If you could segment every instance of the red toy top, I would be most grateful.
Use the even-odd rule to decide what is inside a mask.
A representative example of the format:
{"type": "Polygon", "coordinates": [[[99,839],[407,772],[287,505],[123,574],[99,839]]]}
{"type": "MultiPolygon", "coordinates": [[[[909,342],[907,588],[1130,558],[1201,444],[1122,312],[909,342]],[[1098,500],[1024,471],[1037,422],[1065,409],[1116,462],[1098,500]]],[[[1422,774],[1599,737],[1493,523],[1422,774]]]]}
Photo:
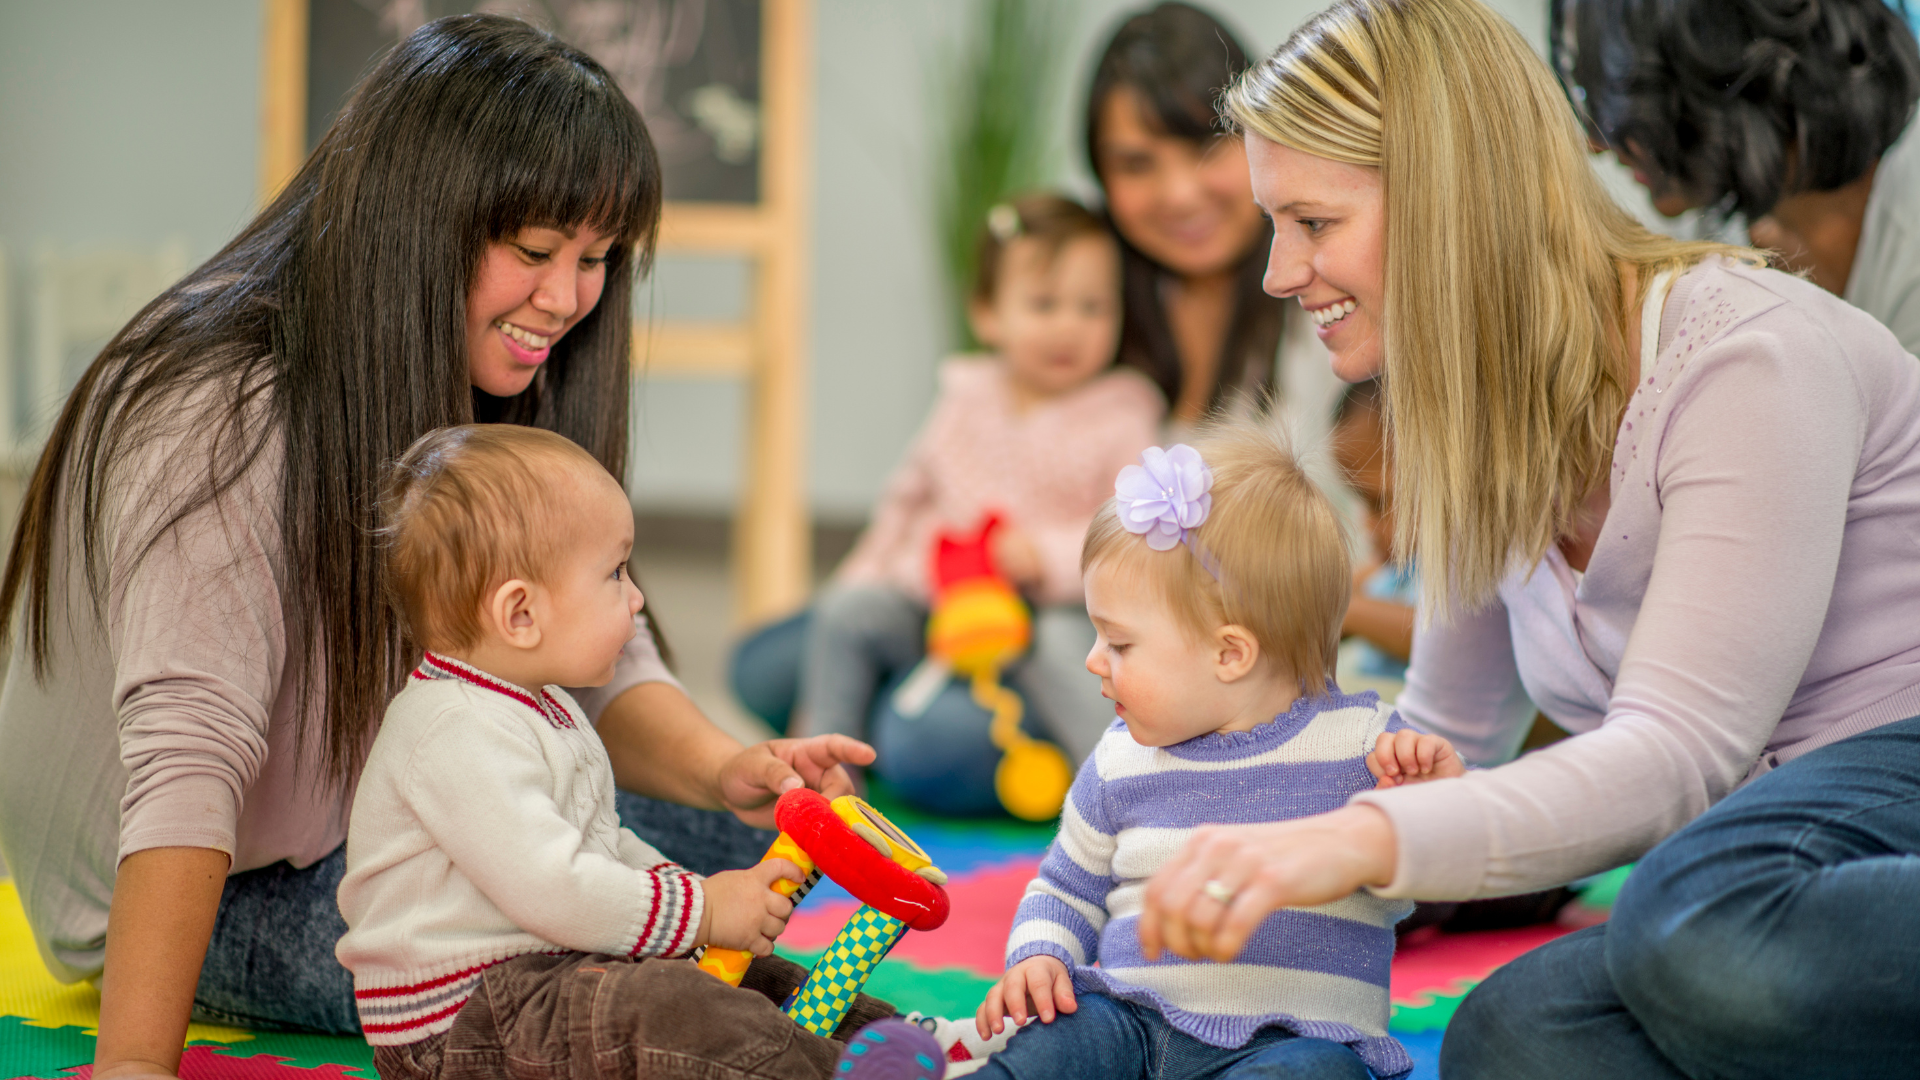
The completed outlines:
{"type": "Polygon", "coordinates": [[[920,931],[936,929],[947,920],[951,908],[945,889],[899,865],[876,849],[837,815],[824,795],[809,789],[797,788],[782,795],[775,808],[778,827],[812,858],[819,870],[865,904],[920,931]]]}
{"type": "Polygon", "coordinates": [[[991,554],[991,541],[993,533],[1005,524],[999,513],[990,512],[982,521],[977,531],[971,534],[941,531],[937,536],[931,575],[936,596],[957,583],[978,578],[998,579],[1000,575],[991,554]]]}

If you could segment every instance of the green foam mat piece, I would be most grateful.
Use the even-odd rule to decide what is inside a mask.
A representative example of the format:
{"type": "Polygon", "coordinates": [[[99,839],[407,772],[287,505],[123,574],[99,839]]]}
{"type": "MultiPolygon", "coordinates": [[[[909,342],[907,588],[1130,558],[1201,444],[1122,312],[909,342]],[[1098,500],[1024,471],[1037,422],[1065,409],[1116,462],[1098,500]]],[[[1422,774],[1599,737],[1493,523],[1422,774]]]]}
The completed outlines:
{"type": "MultiPolygon", "coordinates": [[[[902,1013],[913,1011],[955,1019],[971,1018],[994,982],[958,967],[924,970],[905,962],[886,960],[876,967],[861,990],[865,994],[887,1001],[902,1013]]],[[[802,952],[775,947],[779,955],[810,969],[825,950],[802,952]]]]}
{"type": "Polygon", "coordinates": [[[1417,1003],[1393,1003],[1389,1025],[1389,1034],[1416,1034],[1443,1030],[1466,997],[1466,992],[1455,995],[1437,994],[1428,995],[1427,1000],[1417,1003]]]}
{"type": "Polygon", "coordinates": [[[1058,828],[1058,821],[1034,822],[1023,821],[1006,814],[972,817],[933,814],[915,809],[901,800],[877,777],[870,777],[866,800],[911,836],[916,830],[930,827],[938,831],[970,833],[1041,849],[1050,843],[1058,828]]]}
{"type": "Polygon", "coordinates": [[[83,1028],[70,1026],[51,1028],[35,1026],[17,1016],[0,1016],[0,1076],[9,1079],[29,1077],[57,1080],[65,1075],[66,1071],[93,1061],[95,1038],[83,1028]]]}

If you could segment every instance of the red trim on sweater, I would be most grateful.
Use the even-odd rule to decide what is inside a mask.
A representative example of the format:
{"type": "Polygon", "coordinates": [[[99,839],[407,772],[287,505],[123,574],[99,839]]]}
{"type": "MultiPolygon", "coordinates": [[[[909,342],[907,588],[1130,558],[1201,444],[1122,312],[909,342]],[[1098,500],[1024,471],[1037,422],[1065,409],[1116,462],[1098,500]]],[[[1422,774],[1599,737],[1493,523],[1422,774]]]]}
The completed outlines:
{"type": "Polygon", "coordinates": [[[629,956],[638,956],[652,937],[662,904],[661,891],[662,884],[659,876],[652,868],[645,871],[653,882],[652,903],[644,927],[629,956]]]}
{"type": "Polygon", "coordinates": [[[366,1023],[363,1019],[362,1024],[363,1034],[385,1034],[413,1030],[428,1026],[457,1013],[471,997],[469,996],[459,1001],[425,1016],[406,1021],[390,1023],[366,1023]]]}
{"type": "Polygon", "coordinates": [[[576,728],[574,722],[566,709],[542,687],[540,699],[536,699],[519,688],[460,661],[442,657],[427,650],[414,676],[428,678],[454,678],[504,695],[542,715],[552,725],[559,728],[576,728]]]}
{"type": "Polygon", "coordinates": [[[693,905],[692,900],[692,882],[690,874],[684,874],[677,876],[682,888],[682,909],[678,926],[673,940],[664,951],[662,955],[671,956],[678,955],[682,950],[682,946],[687,938],[693,905]]]}
{"type": "Polygon", "coordinates": [[[504,961],[504,959],[490,961],[420,983],[402,987],[358,989],[354,991],[356,999],[370,999],[401,996],[421,993],[477,974],[504,961]]]}

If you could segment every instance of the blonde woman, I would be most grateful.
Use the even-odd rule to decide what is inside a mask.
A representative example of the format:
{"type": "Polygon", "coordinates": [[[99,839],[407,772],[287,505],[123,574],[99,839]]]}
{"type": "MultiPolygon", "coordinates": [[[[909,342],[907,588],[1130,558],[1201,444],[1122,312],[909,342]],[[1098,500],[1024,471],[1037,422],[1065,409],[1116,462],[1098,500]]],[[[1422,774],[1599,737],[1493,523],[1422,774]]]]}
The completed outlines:
{"type": "Polygon", "coordinates": [[[1273,910],[1332,902],[1364,886],[1383,896],[1462,900],[1537,889],[1639,858],[1610,924],[1565,937],[1501,971],[1467,999],[1446,1038],[1442,1073],[1465,1078],[1897,1075],[1920,1050],[1920,632],[1920,364],[1876,321],[1809,282],[1762,266],[1752,251],[1657,238],[1609,201],[1586,166],[1579,127],[1548,71],[1513,29],[1475,0],[1345,0],[1315,18],[1229,92],[1226,112],[1245,131],[1255,196],[1277,226],[1265,288],[1302,302],[1346,379],[1385,377],[1401,551],[1431,571],[1402,712],[1488,766],[1513,758],[1536,704],[1577,737],[1458,780],[1370,792],[1319,818],[1201,831],[1153,877],[1140,926],[1144,950],[1228,960],[1273,910]]]}

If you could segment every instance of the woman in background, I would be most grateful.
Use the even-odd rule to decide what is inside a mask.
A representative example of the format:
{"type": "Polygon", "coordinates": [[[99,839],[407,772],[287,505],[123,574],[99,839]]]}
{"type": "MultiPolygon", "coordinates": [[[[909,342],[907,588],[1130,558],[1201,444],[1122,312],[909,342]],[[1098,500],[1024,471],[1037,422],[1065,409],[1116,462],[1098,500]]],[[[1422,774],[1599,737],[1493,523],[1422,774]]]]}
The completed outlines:
{"type": "MultiPolygon", "coordinates": [[[[1108,217],[1123,246],[1125,302],[1120,360],[1153,378],[1168,398],[1170,424],[1178,431],[1239,394],[1256,401],[1273,394],[1304,455],[1323,441],[1344,386],[1333,375],[1309,321],[1260,288],[1271,229],[1253,201],[1243,139],[1220,126],[1214,107],[1219,95],[1251,62],[1245,49],[1226,24],[1197,6],[1170,1],[1132,15],[1120,25],[1096,62],[1086,98],[1085,131],[1087,159],[1104,192],[1108,217]]],[[[1338,476],[1325,469],[1315,480],[1338,485],[1338,476]]]]}
{"type": "MultiPolygon", "coordinates": [[[[0,635],[11,637],[11,661],[0,708],[0,843],[44,962],[62,980],[100,979],[102,1004],[94,1077],[172,1074],[190,1017],[257,1028],[358,1032],[351,979],[335,958],[347,808],[370,732],[415,655],[386,602],[378,554],[377,480],[405,447],[429,429],[474,421],[538,425],[572,438],[619,478],[626,464],[631,288],[647,267],[662,202],[659,163],[642,120],[608,73],[584,54],[516,20],[468,15],[421,28],[372,71],[290,185],[220,253],[148,305],[100,354],[71,394],[37,466],[0,587],[0,635]]],[[[847,739],[742,747],[707,721],[665,669],[646,620],[607,687],[578,697],[607,745],[620,786],[691,807],[672,828],[638,830],[675,857],[756,860],[763,841],[725,809],[769,825],[774,794],[803,782],[848,791],[838,760],[871,761],[871,751],[847,739]]]]}
{"type": "Polygon", "coordinates": [[[1920,353],[1920,138],[1911,119],[1920,89],[1920,49],[1909,26],[1886,0],[1720,0],[1552,0],[1550,42],[1555,67],[1597,145],[1611,149],[1651,193],[1656,209],[1670,217],[1697,207],[1746,220],[1753,245],[1778,251],[1786,265],[1882,321],[1910,352],[1920,353]]]}

